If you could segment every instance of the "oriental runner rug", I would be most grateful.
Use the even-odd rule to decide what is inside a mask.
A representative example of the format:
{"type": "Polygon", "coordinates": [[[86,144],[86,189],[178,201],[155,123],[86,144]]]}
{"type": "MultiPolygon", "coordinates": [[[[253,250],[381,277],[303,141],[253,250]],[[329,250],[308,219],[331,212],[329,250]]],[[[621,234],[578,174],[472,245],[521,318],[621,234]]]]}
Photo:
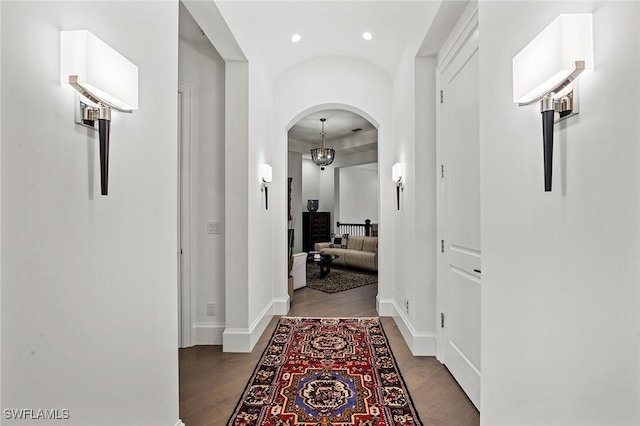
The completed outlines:
{"type": "Polygon", "coordinates": [[[271,426],[422,426],[412,402],[378,318],[312,318],[282,317],[249,382],[227,425],[232,426],[266,425],[271,426]]]}

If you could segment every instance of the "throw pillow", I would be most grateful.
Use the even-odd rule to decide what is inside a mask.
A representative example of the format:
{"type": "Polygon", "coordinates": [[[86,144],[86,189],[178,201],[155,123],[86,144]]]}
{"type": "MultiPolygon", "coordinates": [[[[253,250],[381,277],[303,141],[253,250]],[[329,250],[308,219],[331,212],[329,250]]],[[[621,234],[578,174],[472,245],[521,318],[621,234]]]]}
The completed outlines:
{"type": "Polygon", "coordinates": [[[349,234],[339,234],[337,235],[333,233],[331,235],[331,243],[330,247],[335,248],[346,248],[347,244],[347,241],[349,234]]]}

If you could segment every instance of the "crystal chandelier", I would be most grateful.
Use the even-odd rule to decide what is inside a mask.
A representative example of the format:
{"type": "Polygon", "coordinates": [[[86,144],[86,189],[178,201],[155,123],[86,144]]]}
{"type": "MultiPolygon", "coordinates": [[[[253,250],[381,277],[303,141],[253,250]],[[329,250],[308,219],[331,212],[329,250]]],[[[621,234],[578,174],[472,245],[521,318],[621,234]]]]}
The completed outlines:
{"type": "Polygon", "coordinates": [[[335,149],[325,147],[325,138],[326,134],[324,130],[324,124],[326,120],[324,117],[319,120],[322,122],[321,139],[321,147],[311,149],[311,154],[312,160],[316,165],[320,166],[323,171],[324,167],[331,164],[335,157],[335,149]]]}

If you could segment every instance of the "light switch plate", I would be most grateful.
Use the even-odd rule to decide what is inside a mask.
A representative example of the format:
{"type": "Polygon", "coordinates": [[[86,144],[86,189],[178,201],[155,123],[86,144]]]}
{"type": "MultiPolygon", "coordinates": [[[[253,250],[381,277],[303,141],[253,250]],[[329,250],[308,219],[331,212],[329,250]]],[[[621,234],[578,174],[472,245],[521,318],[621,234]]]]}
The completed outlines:
{"type": "Polygon", "coordinates": [[[207,222],[207,233],[210,234],[220,234],[221,232],[220,226],[220,222],[214,221],[209,221],[211,222],[207,222]]]}
{"type": "Polygon", "coordinates": [[[215,303],[210,303],[212,302],[208,303],[207,304],[207,316],[216,316],[216,307],[215,303]]]}

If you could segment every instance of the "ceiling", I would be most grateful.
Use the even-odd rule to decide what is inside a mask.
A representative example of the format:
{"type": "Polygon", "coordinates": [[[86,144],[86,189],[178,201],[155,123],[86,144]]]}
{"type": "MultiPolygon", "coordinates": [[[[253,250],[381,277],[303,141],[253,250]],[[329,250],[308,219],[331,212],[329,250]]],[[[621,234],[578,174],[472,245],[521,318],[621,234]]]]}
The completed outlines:
{"type": "MultiPolygon", "coordinates": [[[[274,79],[293,65],[316,57],[339,55],[357,58],[374,64],[393,75],[415,27],[429,16],[434,14],[440,2],[431,0],[349,0],[331,1],[294,0],[276,1],[217,0],[216,5],[237,41],[249,59],[257,59],[263,63],[269,76],[274,79]],[[290,40],[295,33],[301,36],[300,42],[294,43],[290,40]],[[362,36],[365,31],[371,33],[372,39],[367,41],[362,36]]],[[[325,125],[327,144],[336,150],[338,157],[364,151],[377,150],[377,130],[364,118],[351,112],[340,110],[326,110],[307,116],[294,125],[289,132],[289,150],[308,156],[311,148],[319,146],[321,125],[320,118],[327,118],[325,125]],[[359,127],[361,132],[352,132],[359,127]]]]}
{"type": "Polygon", "coordinates": [[[358,58],[375,64],[393,74],[411,32],[420,17],[433,14],[439,5],[438,1],[427,0],[393,1],[368,0],[316,1],[305,0],[269,1],[217,0],[216,4],[237,41],[250,59],[259,56],[264,63],[269,74],[274,78],[291,66],[309,59],[323,56],[340,55],[358,58]],[[292,34],[300,34],[302,38],[298,43],[291,43],[292,34]],[[369,41],[363,39],[362,35],[365,31],[370,32],[373,38],[369,41]]]}
{"type": "MultiPolygon", "coordinates": [[[[248,59],[262,62],[268,75],[273,79],[292,66],[310,59],[325,56],[340,55],[358,58],[375,64],[393,76],[405,47],[423,30],[420,37],[427,35],[420,47],[419,55],[434,55],[469,0],[320,0],[215,0],[216,5],[234,37],[248,59]],[[295,44],[290,40],[293,34],[300,34],[301,40],[295,44]],[[371,33],[372,39],[367,41],[361,36],[365,31],[371,33]]],[[[326,110],[306,116],[289,130],[289,150],[308,155],[311,148],[319,145],[321,124],[319,118],[327,118],[325,125],[327,143],[341,155],[377,149],[377,130],[362,116],[343,110],[326,110]],[[352,132],[357,128],[362,128],[361,132],[352,132]]],[[[188,13],[184,13],[181,2],[180,36],[195,45],[208,40],[188,13]]]]}
{"type": "MultiPolygon", "coordinates": [[[[217,2],[218,7],[238,42],[249,58],[258,56],[265,65],[268,72],[273,79],[293,65],[316,57],[336,55],[355,57],[372,63],[393,74],[412,27],[420,13],[429,3],[422,1],[363,1],[359,0],[337,1],[241,1],[223,0],[217,2]],[[368,41],[361,36],[364,31],[372,33],[372,40],[368,41]],[[291,41],[292,34],[300,34],[301,39],[297,44],[291,41]]],[[[310,149],[320,145],[321,118],[325,118],[326,144],[337,151],[338,156],[377,149],[377,131],[367,120],[356,114],[342,110],[326,110],[306,116],[289,130],[289,150],[299,152],[308,156],[310,149]],[[351,131],[358,128],[363,129],[358,132],[351,131]]]]}
{"type": "Polygon", "coordinates": [[[309,115],[297,122],[289,131],[289,138],[299,140],[313,142],[320,140],[321,124],[320,118],[326,118],[325,124],[326,140],[333,140],[340,139],[346,136],[352,136],[358,132],[353,131],[359,129],[362,131],[376,129],[372,124],[360,115],[344,110],[331,109],[318,112],[309,115]]]}
{"type": "Polygon", "coordinates": [[[311,114],[301,119],[288,132],[289,144],[289,150],[309,155],[311,148],[320,146],[321,141],[320,134],[322,128],[320,118],[326,118],[325,127],[325,145],[336,150],[337,155],[346,155],[354,153],[377,149],[377,130],[369,121],[357,114],[344,110],[330,109],[311,114]]]}

